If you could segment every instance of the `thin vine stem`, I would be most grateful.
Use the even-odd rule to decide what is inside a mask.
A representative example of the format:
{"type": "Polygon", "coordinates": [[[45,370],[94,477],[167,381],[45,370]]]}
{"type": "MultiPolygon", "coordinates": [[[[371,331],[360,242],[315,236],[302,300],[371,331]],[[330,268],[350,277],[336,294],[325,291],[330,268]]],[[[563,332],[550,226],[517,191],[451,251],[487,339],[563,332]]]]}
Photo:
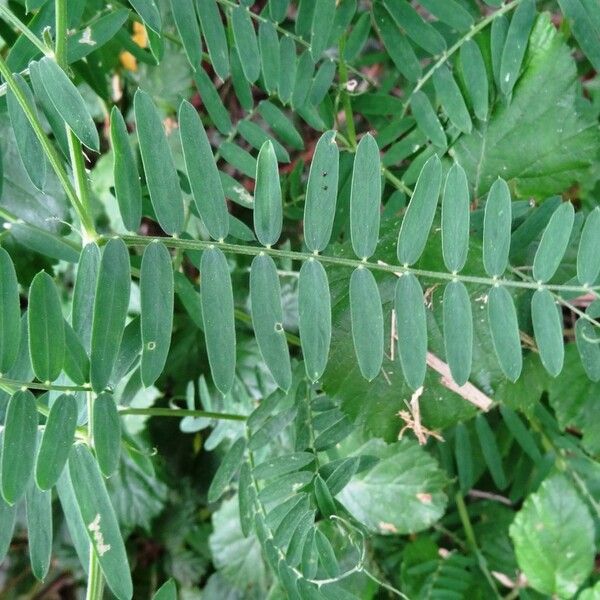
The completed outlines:
{"type": "Polygon", "coordinates": [[[424,86],[437,70],[444,65],[451,56],[462,47],[465,42],[471,39],[496,19],[517,7],[522,0],[513,0],[500,8],[483,19],[478,23],[470,28],[468,32],[456,41],[451,47],[441,54],[439,58],[416,84],[406,99],[404,106],[401,113],[401,117],[405,116],[407,112],[414,94],[423,88],[424,86]]]}
{"type": "MultiPolygon", "coordinates": [[[[445,281],[461,281],[466,283],[490,286],[501,286],[531,290],[544,289],[560,292],[574,292],[582,294],[592,291],[600,290],[600,286],[594,286],[547,284],[541,284],[532,280],[516,280],[466,275],[420,269],[407,266],[391,265],[380,262],[371,262],[348,258],[271,248],[202,240],[191,240],[176,238],[130,235],[120,236],[127,246],[139,246],[143,247],[155,241],[159,241],[169,247],[193,250],[201,250],[218,246],[224,253],[255,256],[262,254],[266,254],[276,258],[289,259],[302,262],[316,260],[324,264],[355,269],[362,268],[399,275],[409,273],[419,277],[445,281]]],[[[116,236],[102,236],[97,240],[101,244],[116,236]]]]}
{"type": "Polygon", "coordinates": [[[0,18],[1,18],[11,25],[31,42],[42,53],[47,56],[53,56],[54,52],[39,38],[6,6],[0,4],[0,18]]]}

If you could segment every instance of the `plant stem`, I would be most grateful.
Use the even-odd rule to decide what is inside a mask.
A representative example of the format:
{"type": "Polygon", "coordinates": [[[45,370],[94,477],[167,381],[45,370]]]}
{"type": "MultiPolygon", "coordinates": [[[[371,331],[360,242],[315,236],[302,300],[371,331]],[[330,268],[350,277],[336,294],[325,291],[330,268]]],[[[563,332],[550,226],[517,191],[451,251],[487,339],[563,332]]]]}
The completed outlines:
{"type": "Polygon", "coordinates": [[[40,52],[47,56],[51,56],[54,52],[28,28],[8,7],[0,4],[0,17],[26,37],[40,52]]]}
{"type": "Polygon", "coordinates": [[[28,389],[42,390],[49,391],[49,390],[56,391],[68,392],[89,391],[90,388],[85,386],[72,386],[48,384],[36,382],[29,382],[12,379],[4,377],[0,377],[0,385],[4,385],[10,388],[19,389],[25,388],[28,389]]]}
{"type": "Polygon", "coordinates": [[[125,416],[130,415],[156,416],[182,418],[187,416],[194,417],[202,417],[214,419],[237,421],[244,421],[248,418],[245,415],[197,410],[183,409],[159,408],[125,408],[119,410],[119,415],[125,416]]]}
{"type": "MultiPolygon", "coordinates": [[[[302,262],[316,260],[324,264],[355,269],[360,268],[367,268],[373,271],[385,272],[398,275],[409,273],[426,278],[445,281],[461,281],[466,283],[489,286],[504,286],[513,288],[537,290],[542,289],[554,290],[560,292],[573,292],[583,294],[600,289],[600,285],[592,287],[575,285],[540,284],[534,281],[523,281],[457,274],[419,269],[408,266],[392,265],[379,262],[371,262],[355,259],[262,247],[201,240],[191,240],[176,238],[159,237],[132,235],[121,235],[121,239],[129,246],[145,246],[157,240],[169,247],[193,250],[201,250],[212,247],[219,247],[224,253],[254,256],[264,254],[279,258],[289,259],[302,262]]],[[[103,244],[115,236],[99,236],[98,243],[103,244]]]]}

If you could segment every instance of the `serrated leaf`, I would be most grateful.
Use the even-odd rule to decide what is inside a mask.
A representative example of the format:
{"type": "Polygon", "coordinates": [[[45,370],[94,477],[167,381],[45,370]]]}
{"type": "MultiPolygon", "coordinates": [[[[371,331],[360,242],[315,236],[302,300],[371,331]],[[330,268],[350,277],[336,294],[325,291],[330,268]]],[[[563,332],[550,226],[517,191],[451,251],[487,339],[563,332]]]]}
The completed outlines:
{"type": "Polygon", "coordinates": [[[433,75],[433,82],[439,100],[443,108],[451,123],[460,131],[464,133],[470,133],[472,129],[472,124],[470,116],[462,94],[454,78],[454,75],[448,67],[442,66],[435,71],[433,75]]]}
{"type": "Polygon", "coordinates": [[[368,132],[361,140],[356,151],[353,169],[350,200],[350,217],[352,246],[356,255],[362,259],[369,258],[375,251],[379,237],[381,194],[381,167],[379,149],[375,140],[368,132]]]}
{"type": "Polygon", "coordinates": [[[500,85],[502,92],[506,95],[510,94],[517,80],[525,54],[529,37],[534,21],[536,14],[536,8],[534,0],[525,0],[519,3],[511,20],[506,37],[500,68],[500,85]]]}
{"type": "Polygon", "coordinates": [[[170,235],[178,234],[182,231],[184,218],[183,201],[179,182],[172,155],[160,116],[149,94],[139,89],[135,92],[134,103],[134,109],[140,150],[150,198],[158,221],[163,230],[170,235]]]}
{"type": "Polygon", "coordinates": [[[71,129],[77,138],[86,146],[92,150],[99,151],[99,137],[96,127],[81,95],[64,71],[60,68],[56,62],[48,57],[43,57],[38,64],[38,71],[40,79],[54,107],[63,120],[71,129]]]}
{"type": "Polygon", "coordinates": [[[506,182],[502,179],[498,178],[489,191],[485,207],[484,220],[483,247],[483,259],[486,272],[490,277],[500,277],[507,268],[510,247],[512,219],[511,210],[511,200],[510,191],[506,182]]]}
{"type": "Polygon", "coordinates": [[[313,12],[313,18],[311,30],[310,52],[315,63],[326,49],[334,20],[336,8],[336,0],[315,0],[315,4],[313,12]]]}
{"type": "Polygon", "coordinates": [[[361,372],[366,379],[370,381],[376,377],[380,372],[383,360],[384,331],[383,312],[378,286],[373,275],[369,269],[359,267],[351,275],[349,292],[352,326],[352,334],[356,355],[361,372]]]}
{"type": "Polygon", "coordinates": [[[213,478],[208,491],[208,499],[209,503],[213,503],[219,500],[226,490],[233,477],[239,468],[246,448],[246,443],[244,438],[238,438],[224,456],[220,463],[218,468],[213,478]]]}
{"type": "Polygon", "coordinates": [[[123,241],[119,239],[110,239],[103,250],[98,273],[93,313],[91,340],[90,377],[92,388],[97,392],[101,392],[109,382],[117,357],[125,326],[130,294],[130,268],[129,253],[123,241]]]}
{"type": "Polygon", "coordinates": [[[18,501],[24,494],[31,476],[34,464],[37,441],[37,434],[38,418],[35,399],[33,395],[29,390],[15,392],[9,401],[4,424],[4,434],[2,439],[1,468],[1,490],[4,500],[11,505],[18,501]]]}
{"type": "Polygon", "coordinates": [[[170,253],[164,245],[158,242],[149,243],[144,252],[141,265],[140,282],[142,352],[141,363],[141,379],[145,387],[151,386],[161,374],[165,365],[171,342],[173,315],[174,291],[173,270],[170,253]]]}
{"type": "Polygon", "coordinates": [[[223,26],[222,18],[215,0],[204,0],[195,3],[197,12],[206,46],[207,46],[211,64],[219,77],[224,81],[229,75],[228,48],[224,25],[223,26]]]}
{"type": "Polygon", "coordinates": [[[331,337],[331,301],[328,281],[326,273],[322,265],[316,260],[310,259],[302,265],[299,276],[298,291],[299,329],[302,349],[307,375],[311,381],[318,381],[325,369],[327,362],[331,337]]]}
{"type": "MultiPolygon", "coordinates": [[[[15,134],[16,145],[23,164],[32,183],[39,189],[43,189],[46,177],[46,158],[42,147],[26,115],[10,88],[6,92],[6,99],[9,117],[15,134]]],[[[15,83],[25,97],[29,109],[37,116],[37,112],[34,96],[29,86],[23,77],[18,73],[12,75],[15,83]]]]}
{"type": "Polygon", "coordinates": [[[0,373],[8,372],[17,359],[21,329],[20,300],[19,302],[18,284],[15,269],[10,256],[5,249],[0,247],[0,373]]]}
{"type": "Polygon", "coordinates": [[[131,600],[133,593],[133,589],[130,569],[124,544],[113,507],[97,464],[90,450],[84,444],[78,444],[73,447],[69,460],[69,471],[79,510],[90,542],[99,562],[108,587],[119,600],[131,600]]]}
{"type": "Polygon", "coordinates": [[[257,341],[264,360],[278,386],[286,392],[291,385],[292,377],[288,345],[283,327],[283,312],[281,304],[281,290],[276,266],[272,258],[267,255],[258,255],[253,259],[250,272],[250,291],[252,315],[252,321],[257,341]]]}
{"type": "Polygon", "coordinates": [[[263,144],[258,156],[256,172],[254,219],[255,232],[258,239],[263,246],[270,247],[277,242],[281,234],[283,218],[282,213],[282,201],[278,167],[277,161],[272,143],[268,141],[263,144]]]}
{"type": "Polygon", "coordinates": [[[28,541],[31,569],[34,577],[40,581],[44,580],[49,570],[52,548],[52,533],[53,529],[52,516],[52,495],[51,490],[41,491],[31,479],[25,495],[28,541]]]}
{"type": "Polygon", "coordinates": [[[470,204],[468,185],[465,172],[459,164],[455,163],[448,172],[443,193],[442,208],[442,247],[444,262],[448,270],[453,273],[459,273],[466,263],[469,246],[470,204]]]}
{"type": "Polygon", "coordinates": [[[583,227],[580,240],[577,258],[577,275],[581,284],[593,285],[600,273],[600,207],[596,207],[588,216],[583,227]]]}
{"type": "Polygon", "coordinates": [[[337,499],[350,513],[356,519],[370,531],[383,535],[412,533],[428,528],[443,515],[447,500],[444,492],[445,478],[434,459],[414,442],[405,440],[389,445],[385,444],[382,440],[372,439],[354,454],[376,455],[380,459],[374,467],[355,475],[347,486],[337,495],[337,499]]]}
{"type": "Polygon", "coordinates": [[[235,371],[236,357],[236,347],[233,294],[228,264],[224,254],[217,247],[210,247],[203,252],[200,266],[202,315],[208,356],[214,383],[222,394],[226,394],[232,388],[235,371]]]}
{"type": "Polygon", "coordinates": [[[560,205],[558,209],[554,212],[543,234],[535,255],[533,265],[533,276],[536,281],[541,282],[546,282],[552,278],[556,272],[562,260],[568,245],[572,230],[574,221],[574,211],[573,206],[569,201],[560,205]]]}
{"type": "Polygon", "coordinates": [[[403,219],[398,238],[397,255],[401,265],[409,266],[415,263],[423,253],[434,218],[441,186],[441,162],[435,154],[425,164],[421,170],[410,202],[403,219]]]}
{"type": "Polygon", "coordinates": [[[121,448],[121,425],[115,401],[111,394],[106,393],[102,393],[94,400],[93,407],[93,417],[92,422],[94,446],[97,461],[103,476],[108,477],[114,473],[119,463],[121,448]]]}
{"type": "Polygon", "coordinates": [[[316,145],[309,173],[304,211],[304,240],[309,250],[313,252],[320,252],[324,250],[330,241],[336,209],[336,202],[338,190],[339,160],[339,151],[335,139],[336,131],[328,131],[321,136],[316,145]]]}
{"type": "Polygon", "coordinates": [[[517,380],[521,373],[523,363],[517,314],[513,301],[507,289],[501,286],[494,286],[488,293],[487,303],[488,307],[488,318],[492,340],[499,363],[505,375],[513,382],[517,380]]]}
{"type": "Polygon", "coordinates": [[[56,287],[53,280],[46,272],[42,271],[36,275],[31,284],[29,292],[28,307],[29,348],[33,370],[37,378],[43,382],[50,382],[55,380],[63,369],[65,354],[65,342],[64,323],[60,301],[56,287]]]}
{"type": "Polygon", "coordinates": [[[183,46],[191,66],[195,71],[202,61],[202,49],[200,35],[200,31],[194,6],[195,4],[194,0],[170,0],[171,13],[174,21],[182,41],[183,46]]]}
{"type": "Polygon", "coordinates": [[[77,424],[77,403],[74,396],[62,394],[53,403],[47,418],[37,457],[35,472],[35,480],[40,490],[49,490],[58,480],[66,464],[73,441],[77,424]]]}
{"type": "Polygon", "coordinates": [[[443,317],[446,358],[454,381],[460,386],[467,382],[471,373],[473,344],[473,318],[469,294],[464,284],[460,281],[452,281],[446,285],[443,298],[443,317]]]}
{"type": "Polygon", "coordinates": [[[528,497],[516,517],[509,530],[514,544],[517,560],[530,585],[539,592],[564,598],[573,597],[579,587],[587,578],[593,568],[594,554],[594,525],[587,506],[577,493],[570,481],[563,475],[555,475],[542,483],[538,491],[528,497]]]}
{"type": "Polygon", "coordinates": [[[411,388],[417,390],[423,383],[426,370],[427,336],[427,329],[425,308],[422,289],[420,283],[412,273],[401,275],[396,285],[395,298],[395,305],[398,351],[403,374],[406,381],[411,388]]]}
{"type": "Polygon", "coordinates": [[[252,20],[250,16],[248,8],[240,5],[233,8],[231,12],[231,18],[232,30],[235,44],[243,71],[246,77],[250,83],[254,83],[259,77],[261,64],[257,38],[252,20]]]}
{"type": "Polygon", "coordinates": [[[120,213],[126,228],[131,231],[137,231],[140,225],[142,209],[142,191],[136,161],[129,140],[129,136],[125,122],[117,107],[112,107],[110,123],[110,133],[114,159],[114,171],[115,193],[118,203],[120,213]]]}
{"type": "Polygon", "coordinates": [[[462,73],[466,86],[466,92],[471,102],[474,112],[478,119],[486,121],[488,117],[489,87],[487,73],[484,60],[480,49],[477,43],[473,40],[468,40],[461,46],[460,53],[460,61],[462,73]]]}
{"type": "Polygon", "coordinates": [[[534,294],[531,303],[531,314],[535,338],[542,363],[550,375],[556,377],[562,369],[564,358],[563,329],[562,318],[553,296],[547,289],[537,289],[534,294]]]}

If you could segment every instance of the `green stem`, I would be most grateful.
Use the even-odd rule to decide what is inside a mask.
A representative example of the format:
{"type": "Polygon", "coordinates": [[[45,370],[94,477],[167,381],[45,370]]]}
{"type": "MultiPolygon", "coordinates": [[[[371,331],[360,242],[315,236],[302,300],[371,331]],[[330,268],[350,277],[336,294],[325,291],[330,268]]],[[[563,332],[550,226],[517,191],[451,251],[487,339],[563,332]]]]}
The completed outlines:
{"type": "Polygon", "coordinates": [[[4,377],[0,377],[0,385],[2,385],[15,390],[22,389],[29,389],[49,391],[74,392],[85,391],[89,391],[89,386],[73,386],[49,384],[34,382],[29,382],[12,379],[4,377]]]}
{"type": "Polygon", "coordinates": [[[513,10],[523,0],[513,0],[500,8],[483,19],[477,24],[472,26],[466,34],[457,40],[451,47],[441,54],[439,58],[431,67],[427,72],[417,83],[406,99],[403,109],[401,113],[401,117],[405,116],[413,96],[417,91],[421,90],[428,81],[439,68],[444,65],[451,56],[462,47],[465,42],[471,39],[491,23],[497,18],[513,10]]]}
{"type": "Polygon", "coordinates": [[[186,416],[195,417],[202,417],[214,419],[237,421],[244,421],[248,418],[244,415],[196,410],[184,409],[158,408],[125,408],[119,410],[119,415],[125,416],[130,415],[156,416],[181,418],[186,416]]]}
{"type": "MultiPolygon", "coordinates": [[[[192,240],[173,238],[131,235],[121,235],[121,239],[129,246],[145,246],[157,240],[169,247],[193,250],[202,250],[212,247],[219,247],[224,253],[254,256],[264,254],[279,258],[305,262],[311,260],[317,260],[321,263],[340,267],[355,268],[367,268],[373,271],[385,272],[398,275],[412,272],[415,276],[444,281],[461,281],[466,283],[489,286],[504,286],[513,288],[537,290],[543,288],[560,292],[574,292],[582,294],[600,289],[600,285],[592,287],[577,285],[540,284],[534,281],[522,281],[507,279],[501,279],[433,271],[415,268],[409,266],[391,265],[379,262],[371,262],[355,259],[262,247],[243,245],[202,240],[192,240]]],[[[97,240],[101,244],[106,243],[112,236],[102,236],[97,240]]]]}
{"type": "Polygon", "coordinates": [[[11,11],[4,5],[0,4],[0,17],[26,37],[40,52],[47,56],[51,56],[53,53],[52,49],[50,48],[41,40],[11,11]]]}

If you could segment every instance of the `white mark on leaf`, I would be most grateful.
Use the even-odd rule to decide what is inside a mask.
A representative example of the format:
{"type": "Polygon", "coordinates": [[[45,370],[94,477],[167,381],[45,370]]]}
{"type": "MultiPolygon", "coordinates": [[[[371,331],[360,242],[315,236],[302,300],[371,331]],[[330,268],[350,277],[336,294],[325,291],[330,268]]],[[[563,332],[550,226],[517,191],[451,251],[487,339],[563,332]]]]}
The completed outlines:
{"type": "Polygon", "coordinates": [[[94,540],[97,552],[101,558],[105,553],[111,549],[111,544],[104,544],[104,539],[100,527],[101,515],[97,514],[93,521],[88,525],[88,530],[93,533],[94,540]]]}

